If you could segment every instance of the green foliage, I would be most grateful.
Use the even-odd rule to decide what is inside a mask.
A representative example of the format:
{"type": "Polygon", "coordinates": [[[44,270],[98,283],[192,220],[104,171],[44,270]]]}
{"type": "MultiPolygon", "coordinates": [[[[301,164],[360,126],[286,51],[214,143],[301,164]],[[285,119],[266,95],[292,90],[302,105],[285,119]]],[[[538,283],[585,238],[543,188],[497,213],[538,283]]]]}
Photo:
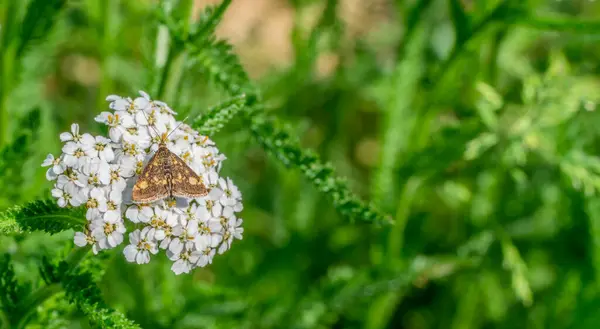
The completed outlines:
{"type": "Polygon", "coordinates": [[[19,304],[27,292],[26,288],[16,280],[14,269],[11,263],[11,257],[5,253],[0,261],[0,298],[3,318],[2,319],[3,322],[9,320],[9,317],[19,311],[19,304]]]}
{"type": "Polygon", "coordinates": [[[401,328],[598,328],[600,291],[600,147],[598,97],[600,64],[597,58],[598,4],[584,0],[563,1],[475,0],[357,1],[315,0],[276,1],[227,0],[202,9],[193,0],[145,1],[70,1],[10,0],[0,3],[0,243],[0,297],[3,327],[26,328],[401,328]],[[76,121],[84,131],[101,132],[93,117],[106,106],[106,94],[129,94],[142,88],[154,98],[167,101],[179,114],[193,114],[192,126],[212,138],[228,159],[222,171],[237,181],[244,197],[244,239],[214,263],[188,275],[174,276],[169,269],[171,262],[160,256],[143,266],[125,263],[120,249],[92,256],[87,248],[73,248],[73,231],[84,229],[84,209],[58,208],[54,200],[46,200],[50,184],[44,180],[43,155],[60,152],[58,134],[76,121]]]}
{"type": "Polygon", "coordinates": [[[93,273],[88,270],[82,269],[77,270],[70,271],[61,276],[60,281],[70,302],[76,304],[83,313],[87,316],[90,323],[93,327],[104,328],[117,328],[121,329],[140,328],[140,327],[120,313],[108,307],[102,298],[100,290],[93,279],[99,273],[93,273]]]}
{"type": "Polygon", "coordinates": [[[39,137],[40,119],[40,109],[34,109],[27,114],[21,121],[19,125],[21,128],[18,134],[14,139],[11,144],[4,146],[0,151],[0,183],[4,186],[12,186],[13,188],[5,190],[0,200],[0,209],[4,209],[8,206],[23,201],[22,196],[22,188],[26,181],[26,171],[23,171],[23,164],[24,160],[29,158],[36,153],[35,146],[35,142],[39,137]]]}
{"type": "Polygon", "coordinates": [[[59,13],[64,7],[66,3],[66,0],[34,0],[30,1],[24,18],[21,24],[21,30],[17,40],[18,40],[18,44],[16,48],[16,56],[22,56],[27,48],[33,43],[46,37],[51,30],[59,13]]]}
{"type": "Polygon", "coordinates": [[[192,122],[191,126],[197,130],[202,134],[209,135],[213,135],[220,130],[242,110],[246,102],[246,98],[243,94],[242,96],[235,97],[216,106],[210,109],[207,113],[203,114],[198,118],[192,122]]]}
{"type": "Polygon", "coordinates": [[[85,224],[85,210],[81,208],[62,208],[57,205],[55,199],[49,199],[45,200],[39,200],[28,203],[22,206],[15,206],[1,213],[0,214],[0,234],[11,234],[27,232],[31,232],[39,230],[52,234],[71,229],[82,230],[85,224]]]}

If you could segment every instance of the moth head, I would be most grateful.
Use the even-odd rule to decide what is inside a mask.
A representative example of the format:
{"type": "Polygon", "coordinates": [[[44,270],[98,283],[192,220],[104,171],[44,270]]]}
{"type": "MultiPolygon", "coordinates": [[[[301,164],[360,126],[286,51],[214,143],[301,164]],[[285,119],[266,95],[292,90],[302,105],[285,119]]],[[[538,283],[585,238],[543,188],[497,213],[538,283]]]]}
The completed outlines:
{"type": "Polygon", "coordinates": [[[162,133],[160,139],[160,144],[165,144],[167,143],[169,134],[167,133],[162,133]]]}

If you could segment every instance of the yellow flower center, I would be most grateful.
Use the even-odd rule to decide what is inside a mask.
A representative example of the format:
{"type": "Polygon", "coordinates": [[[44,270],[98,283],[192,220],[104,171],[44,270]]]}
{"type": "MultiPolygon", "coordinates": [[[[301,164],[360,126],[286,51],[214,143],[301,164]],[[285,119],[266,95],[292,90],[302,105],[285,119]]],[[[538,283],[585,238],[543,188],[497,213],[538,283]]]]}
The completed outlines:
{"type": "Polygon", "coordinates": [[[92,198],[90,198],[86,203],[86,207],[89,209],[97,208],[98,206],[98,201],[96,199],[92,198]]]}
{"type": "Polygon", "coordinates": [[[116,227],[116,224],[106,223],[104,225],[104,232],[106,235],[110,234],[115,231],[116,227]]]}

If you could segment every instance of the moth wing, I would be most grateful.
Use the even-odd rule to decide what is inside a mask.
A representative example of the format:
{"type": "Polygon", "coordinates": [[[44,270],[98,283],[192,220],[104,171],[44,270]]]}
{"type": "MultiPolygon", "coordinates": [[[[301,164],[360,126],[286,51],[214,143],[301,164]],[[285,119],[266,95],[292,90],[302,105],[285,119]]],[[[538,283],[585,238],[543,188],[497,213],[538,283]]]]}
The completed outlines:
{"type": "Polygon", "coordinates": [[[169,196],[168,182],[166,177],[164,162],[167,157],[169,152],[160,148],[150,160],[140,175],[133,188],[132,198],[134,202],[143,203],[153,202],[169,196]]]}
{"type": "Polygon", "coordinates": [[[204,185],[202,177],[196,174],[183,160],[171,152],[169,156],[170,167],[172,168],[172,195],[177,197],[194,198],[206,196],[209,192],[206,186],[204,185]]]}

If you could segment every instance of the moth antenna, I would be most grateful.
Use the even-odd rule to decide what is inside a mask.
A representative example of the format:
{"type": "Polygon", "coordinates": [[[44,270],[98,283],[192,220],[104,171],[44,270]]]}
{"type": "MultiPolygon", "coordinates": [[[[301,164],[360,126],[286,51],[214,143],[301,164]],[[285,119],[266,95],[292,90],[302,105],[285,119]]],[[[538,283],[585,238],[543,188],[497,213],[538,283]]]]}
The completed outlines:
{"type": "Polygon", "coordinates": [[[187,120],[189,116],[187,116],[170,132],[167,136],[167,138],[175,131],[187,120]]]}
{"type": "Polygon", "coordinates": [[[160,137],[160,133],[157,130],[155,126],[153,125],[154,124],[150,125],[149,119],[146,114],[144,110],[141,110],[141,111],[147,120],[149,126],[151,126],[153,130],[154,130],[158,137],[159,135],[160,137]]]}

